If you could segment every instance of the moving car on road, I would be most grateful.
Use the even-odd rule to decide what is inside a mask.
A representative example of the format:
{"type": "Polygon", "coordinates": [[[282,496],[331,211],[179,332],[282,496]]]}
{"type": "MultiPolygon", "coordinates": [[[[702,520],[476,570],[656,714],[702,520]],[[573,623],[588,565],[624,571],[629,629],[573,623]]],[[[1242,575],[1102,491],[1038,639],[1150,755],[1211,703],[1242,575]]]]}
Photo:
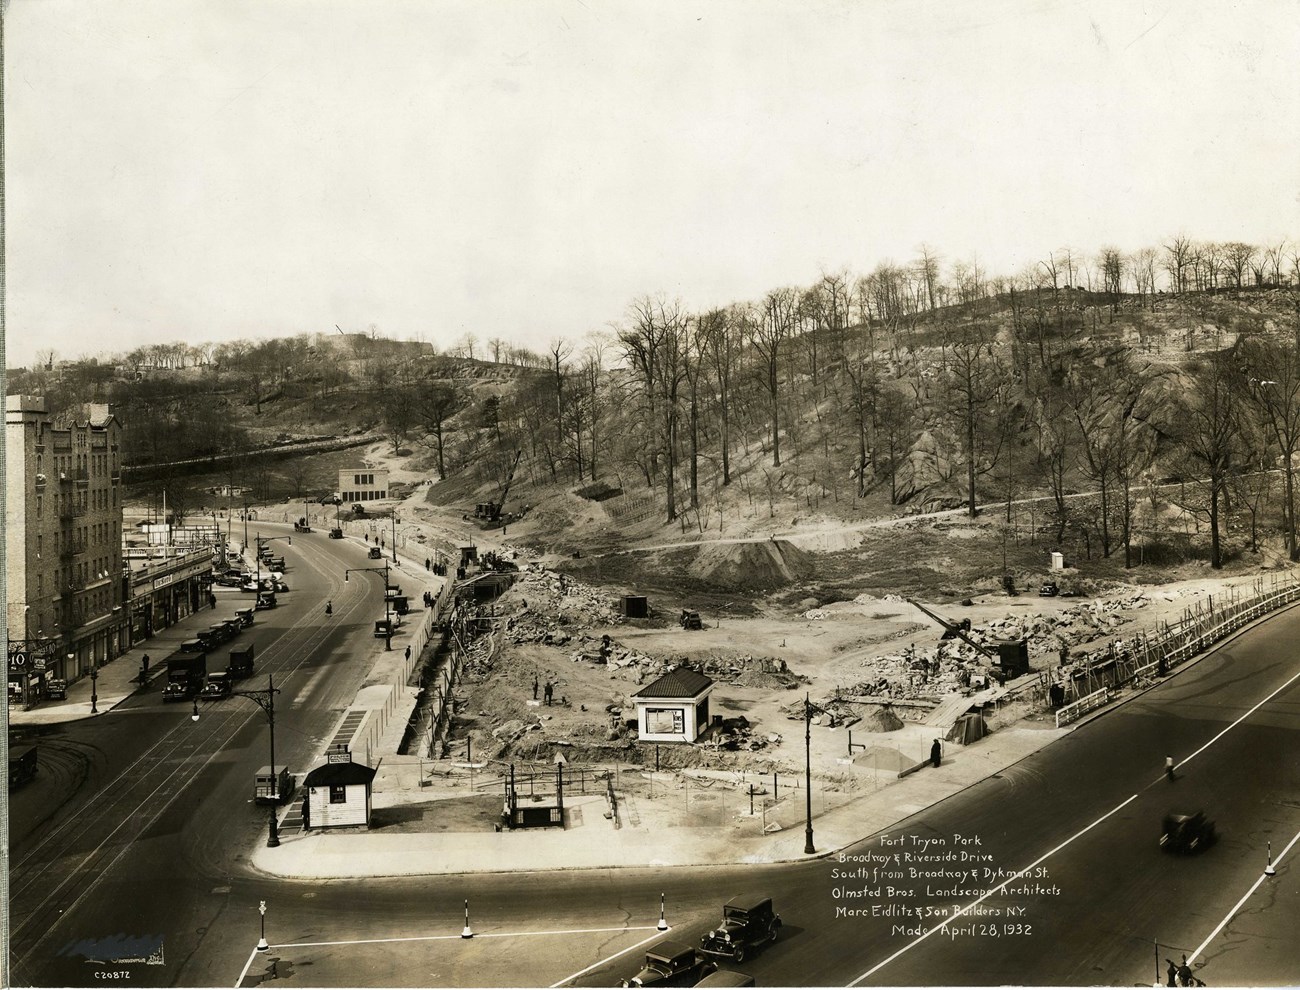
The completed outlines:
{"type": "Polygon", "coordinates": [[[695,949],[677,942],[661,941],[647,951],[643,968],[632,979],[620,981],[620,986],[627,987],[659,986],[664,987],[687,987],[696,985],[701,979],[717,969],[717,964],[701,954],[695,949]]]}
{"type": "Polygon", "coordinates": [[[1207,820],[1203,812],[1198,811],[1193,814],[1171,813],[1163,818],[1160,842],[1161,849],[1167,852],[1194,853],[1213,844],[1218,840],[1214,823],[1207,820]]]}
{"type": "Polygon", "coordinates": [[[726,956],[739,963],[762,946],[776,940],[781,924],[781,919],[773,910],[771,898],[738,898],[730,899],[723,907],[722,924],[705,935],[701,941],[701,951],[712,956],[726,956]]]}
{"type": "Polygon", "coordinates": [[[214,671],[207,675],[207,681],[199,692],[200,698],[207,700],[218,700],[230,696],[232,690],[231,677],[228,671],[214,671]]]}

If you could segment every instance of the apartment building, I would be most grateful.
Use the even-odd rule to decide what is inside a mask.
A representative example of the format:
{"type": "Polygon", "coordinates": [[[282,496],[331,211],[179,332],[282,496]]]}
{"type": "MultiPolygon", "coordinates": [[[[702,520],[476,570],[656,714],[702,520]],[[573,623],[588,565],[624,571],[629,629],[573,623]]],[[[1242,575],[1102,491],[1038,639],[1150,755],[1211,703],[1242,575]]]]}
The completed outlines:
{"type": "Polygon", "coordinates": [[[44,397],[12,395],[6,397],[6,491],[5,528],[10,701],[28,704],[40,699],[47,679],[76,680],[122,653],[129,645],[128,615],[123,607],[127,587],[122,560],[121,424],[106,405],[88,405],[82,417],[61,428],[52,422],[44,397]]]}

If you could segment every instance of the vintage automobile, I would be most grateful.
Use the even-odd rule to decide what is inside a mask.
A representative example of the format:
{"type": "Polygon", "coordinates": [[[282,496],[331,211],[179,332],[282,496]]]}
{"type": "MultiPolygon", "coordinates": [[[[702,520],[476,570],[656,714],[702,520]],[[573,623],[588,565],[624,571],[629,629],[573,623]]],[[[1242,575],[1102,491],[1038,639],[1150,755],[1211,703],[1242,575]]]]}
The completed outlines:
{"type": "Polygon", "coordinates": [[[343,539],[344,535],[343,530],[338,527],[329,529],[329,539],[343,539]]]}
{"type": "Polygon", "coordinates": [[[724,905],[721,925],[707,933],[701,940],[701,951],[711,956],[726,956],[739,963],[763,945],[776,940],[782,922],[779,916],[774,913],[771,898],[733,898],[724,905]]]}
{"type": "Polygon", "coordinates": [[[368,552],[369,559],[381,559],[383,555],[381,548],[377,546],[371,546],[368,552]]]}
{"type": "Polygon", "coordinates": [[[207,681],[199,692],[199,698],[207,700],[219,700],[231,695],[232,687],[230,675],[223,671],[214,671],[208,675],[207,681]]]}
{"type": "Polygon", "coordinates": [[[620,981],[620,987],[646,987],[651,986],[674,987],[687,987],[696,985],[701,979],[717,969],[717,964],[691,947],[671,941],[662,941],[646,951],[644,967],[632,979],[620,981]]]}
{"type": "Polygon", "coordinates": [[[1040,588],[1039,596],[1046,597],[1053,597],[1061,593],[1058,585],[1054,582],[1046,582],[1040,588]]]}
{"type": "Polygon", "coordinates": [[[278,604],[275,592],[259,592],[255,607],[258,610],[263,610],[276,608],[278,604]]]}
{"type": "Polygon", "coordinates": [[[250,608],[236,609],[236,615],[239,619],[245,628],[253,626],[254,620],[254,609],[250,608]]]}
{"type": "Polygon", "coordinates": [[[1206,819],[1204,812],[1198,811],[1192,814],[1170,813],[1163,818],[1161,835],[1159,840],[1161,849],[1167,852],[1194,853],[1213,844],[1218,840],[1214,823],[1206,819]]]}

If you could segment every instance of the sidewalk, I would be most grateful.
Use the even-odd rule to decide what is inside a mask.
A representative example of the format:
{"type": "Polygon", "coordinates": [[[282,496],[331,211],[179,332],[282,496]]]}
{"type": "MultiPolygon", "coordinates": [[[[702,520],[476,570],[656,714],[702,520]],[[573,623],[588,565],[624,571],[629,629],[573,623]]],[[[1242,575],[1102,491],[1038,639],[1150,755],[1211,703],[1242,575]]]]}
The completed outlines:
{"type": "MultiPolygon", "coordinates": [[[[138,681],[143,656],[149,655],[149,685],[166,676],[163,661],[185,641],[220,619],[233,618],[236,609],[248,607],[250,600],[225,589],[214,589],[217,596],[216,609],[204,607],[128,650],[99,668],[94,685],[98,718],[142,688],[138,681]]],[[[9,726],[25,726],[55,724],[91,717],[92,680],[88,675],[68,686],[66,700],[44,700],[28,712],[10,707],[8,715],[9,726]]]]}

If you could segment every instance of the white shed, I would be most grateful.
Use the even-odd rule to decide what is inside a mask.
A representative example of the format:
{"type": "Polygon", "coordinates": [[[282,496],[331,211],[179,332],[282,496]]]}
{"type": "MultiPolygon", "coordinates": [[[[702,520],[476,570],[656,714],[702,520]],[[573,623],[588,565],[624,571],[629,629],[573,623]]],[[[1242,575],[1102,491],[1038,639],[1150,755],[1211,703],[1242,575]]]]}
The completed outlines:
{"type": "Polygon", "coordinates": [[[683,665],[633,693],[632,699],[637,708],[638,740],[650,742],[693,742],[709,722],[709,697],[715,685],[711,678],[683,665]]]}
{"type": "Polygon", "coordinates": [[[304,799],[304,828],[309,829],[348,826],[368,826],[371,813],[371,785],[376,772],[374,768],[352,762],[331,762],[313,769],[303,781],[304,799]]]}

